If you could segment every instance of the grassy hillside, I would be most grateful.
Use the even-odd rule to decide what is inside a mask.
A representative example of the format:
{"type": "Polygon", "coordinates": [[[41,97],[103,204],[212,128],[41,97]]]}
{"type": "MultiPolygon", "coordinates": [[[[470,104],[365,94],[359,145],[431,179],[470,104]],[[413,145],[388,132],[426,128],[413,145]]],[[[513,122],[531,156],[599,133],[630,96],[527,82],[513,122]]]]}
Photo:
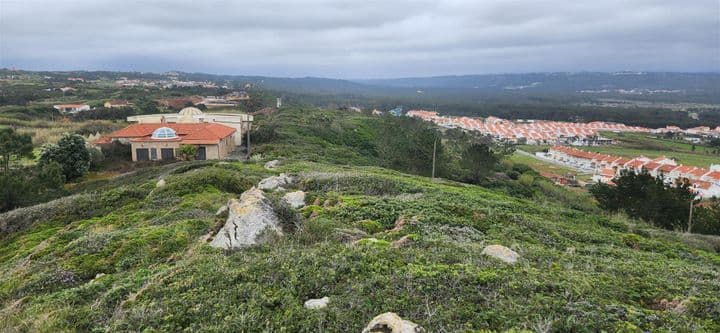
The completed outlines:
{"type": "MultiPolygon", "coordinates": [[[[296,119],[295,125],[279,124],[277,137],[257,148],[264,156],[285,156],[285,163],[273,172],[262,168],[262,162],[184,162],[148,169],[125,177],[93,183],[74,196],[0,216],[5,224],[18,226],[0,236],[0,331],[133,331],[358,332],[377,314],[391,310],[433,332],[520,329],[535,331],[720,331],[720,241],[716,238],[667,232],[620,216],[605,216],[590,208],[574,209],[555,197],[524,199],[507,195],[505,191],[412,175],[377,167],[372,148],[364,151],[362,144],[332,143],[329,136],[302,136],[310,118],[331,112],[306,110],[280,115],[283,120],[296,119]],[[223,251],[207,246],[208,239],[225,221],[214,213],[232,197],[236,197],[264,177],[284,172],[299,176],[295,187],[308,192],[308,207],[296,212],[279,203],[279,193],[269,194],[283,222],[285,234],[267,244],[237,251],[223,251]],[[522,255],[518,263],[511,266],[480,254],[484,246],[501,243],[522,255]],[[330,296],[329,308],[321,310],[304,309],[304,300],[330,296]],[[155,187],[159,177],[166,180],[165,187],[155,187]],[[401,247],[396,241],[407,236],[401,247]]],[[[348,130],[355,124],[358,136],[374,131],[358,115],[334,117],[330,124],[348,130]]]]}

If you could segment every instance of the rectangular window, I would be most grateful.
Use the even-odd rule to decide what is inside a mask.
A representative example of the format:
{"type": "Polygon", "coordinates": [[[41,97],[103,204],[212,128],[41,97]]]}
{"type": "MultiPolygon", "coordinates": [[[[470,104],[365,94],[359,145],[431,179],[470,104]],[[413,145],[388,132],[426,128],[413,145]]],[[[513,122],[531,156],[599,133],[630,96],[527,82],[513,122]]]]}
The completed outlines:
{"type": "Polygon", "coordinates": [[[136,160],[139,161],[145,161],[149,159],[148,149],[146,148],[140,148],[136,149],[136,160]]]}
{"type": "Polygon", "coordinates": [[[151,148],[150,151],[150,159],[153,160],[157,160],[157,149],[155,148],[151,148]]]}
{"type": "Polygon", "coordinates": [[[174,150],[171,148],[161,148],[161,159],[164,160],[173,160],[174,158],[174,150]]]}

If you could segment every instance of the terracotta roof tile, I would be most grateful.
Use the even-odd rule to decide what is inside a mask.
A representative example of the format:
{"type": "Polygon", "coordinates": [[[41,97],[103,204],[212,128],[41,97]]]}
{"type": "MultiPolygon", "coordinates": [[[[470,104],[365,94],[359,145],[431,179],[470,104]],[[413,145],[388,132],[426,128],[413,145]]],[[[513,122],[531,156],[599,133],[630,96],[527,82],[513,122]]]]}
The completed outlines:
{"type": "Polygon", "coordinates": [[[708,173],[711,170],[709,170],[705,168],[697,168],[689,173],[693,175],[693,176],[700,177],[708,173]]]}
{"type": "Polygon", "coordinates": [[[236,129],[224,125],[213,123],[197,123],[189,124],[167,123],[158,123],[156,124],[134,124],[112,133],[107,136],[110,138],[126,138],[132,141],[170,141],[167,139],[155,139],[151,138],[153,131],[161,127],[167,127],[176,131],[182,143],[195,144],[215,144],[234,133],[236,129]]]}

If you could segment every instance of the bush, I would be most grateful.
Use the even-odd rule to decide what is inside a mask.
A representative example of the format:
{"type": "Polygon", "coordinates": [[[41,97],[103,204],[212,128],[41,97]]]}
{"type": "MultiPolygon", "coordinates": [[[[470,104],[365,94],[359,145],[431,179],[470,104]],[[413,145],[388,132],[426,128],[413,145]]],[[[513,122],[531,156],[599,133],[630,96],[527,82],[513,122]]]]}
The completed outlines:
{"type": "Polygon", "coordinates": [[[114,141],[107,144],[102,144],[101,149],[103,154],[106,159],[115,160],[132,160],[131,144],[124,144],[118,141],[114,141]]]}
{"type": "Polygon", "coordinates": [[[197,154],[197,147],[193,145],[181,145],[179,151],[179,156],[181,160],[187,160],[185,161],[194,160],[197,154]]]}
{"type": "Polygon", "coordinates": [[[76,134],[64,134],[57,144],[49,144],[44,146],[39,161],[40,166],[45,165],[53,161],[59,163],[67,180],[78,178],[82,176],[88,172],[91,162],[91,154],[86,147],[85,141],[83,137],[76,134]]]}
{"type": "Polygon", "coordinates": [[[380,195],[395,195],[401,193],[417,193],[423,190],[420,188],[388,177],[378,176],[371,176],[360,174],[326,173],[309,173],[301,176],[301,187],[306,191],[328,192],[335,191],[340,191],[351,194],[380,195]]]}
{"type": "Polygon", "coordinates": [[[384,230],[384,226],[380,223],[376,221],[372,220],[362,220],[357,223],[362,230],[370,234],[372,234],[380,232],[384,230]]]}
{"type": "Polygon", "coordinates": [[[520,184],[527,186],[531,186],[535,180],[534,176],[530,174],[522,174],[519,178],[518,180],[520,184]]]}
{"type": "Polygon", "coordinates": [[[216,167],[207,167],[205,168],[179,175],[170,176],[166,179],[167,185],[154,192],[154,196],[163,195],[167,195],[182,196],[187,194],[198,193],[205,191],[212,188],[225,192],[240,194],[245,191],[251,188],[257,181],[256,179],[249,179],[234,171],[216,167]]]}
{"type": "Polygon", "coordinates": [[[690,190],[689,183],[668,184],[660,177],[656,178],[644,171],[638,174],[631,171],[623,171],[620,176],[614,179],[615,186],[599,183],[594,185],[590,190],[591,194],[597,199],[601,207],[609,211],[625,211],[630,217],[642,219],[657,226],[670,230],[686,230],[689,212],[689,204],[695,195],[690,190]]]}

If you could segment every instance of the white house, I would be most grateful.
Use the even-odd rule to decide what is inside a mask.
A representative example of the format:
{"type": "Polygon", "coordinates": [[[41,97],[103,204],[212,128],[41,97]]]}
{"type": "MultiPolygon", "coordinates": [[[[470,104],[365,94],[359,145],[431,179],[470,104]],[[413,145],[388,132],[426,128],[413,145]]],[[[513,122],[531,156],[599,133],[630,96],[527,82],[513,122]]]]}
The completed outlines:
{"type": "Polygon", "coordinates": [[[700,196],[704,199],[715,197],[720,198],[720,184],[714,183],[698,180],[691,180],[690,182],[693,190],[700,196]]]}
{"type": "Polygon", "coordinates": [[[57,110],[61,113],[67,113],[74,114],[83,111],[87,111],[91,109],[89,105],[85,104],[61,104],[57,105],[53,105],[53,108],[57,110]]]}
{"type": "Polygon", "coordinates": [[[237,113],[203,113],[200,109],[193,107],[187,107],[176,113],[155,114],[143,115],[139,115],[127,117],[127,122],[136,122],[141,124],[164,123],[218,123],[235,129],[234,142],[237,146],[241,145],[243,136],[248,131],[253,120],[253,115],[237,113]]]}

